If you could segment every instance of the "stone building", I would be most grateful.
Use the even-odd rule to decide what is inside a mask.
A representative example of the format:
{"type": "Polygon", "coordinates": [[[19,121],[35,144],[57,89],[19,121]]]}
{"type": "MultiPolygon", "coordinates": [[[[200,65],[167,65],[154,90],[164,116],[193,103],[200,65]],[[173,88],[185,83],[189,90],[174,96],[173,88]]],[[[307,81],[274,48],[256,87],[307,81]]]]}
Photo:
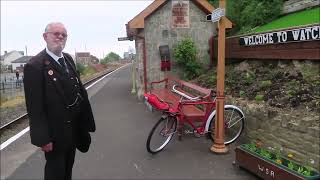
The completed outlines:
{"type": "Polygon", "coordinates": [[[96,57],[92,55],[90,55],[90,52],[76,52],[75,55],[75,61],[78,63],[82,64],[86,66],[95,64],[99,63],[99,59],[96,57]]]}
{"type": "Polygon", "coordinates": [[[215,8],[206,0],[156,0],[126,24],[128,38],[135,41],[136,55],[136,59],[135,63],[137,92],[138,97],[141,98],[145,89],[148,89],[148,84],[153,81],[157,81],[164,78],[167,73],[176,73],[178,68],[175,63],[175,60],[173,54],[173,48],[178,42],[186,38],[190,38],[194,41],[198,51],[197,61],[203,61],[209,58],[208,49],[209,51],[209,39],[217,34],[216,23],[209,22],[205,21],[207,15],[211,13],[215,8]],[[161,62],[160,58],[159,47],[167,44],[169,48],[171,64],[171,72],[166,72],[160,70],[161,62]],[[144,65],[146,68],[144,71],[144,65]]]}

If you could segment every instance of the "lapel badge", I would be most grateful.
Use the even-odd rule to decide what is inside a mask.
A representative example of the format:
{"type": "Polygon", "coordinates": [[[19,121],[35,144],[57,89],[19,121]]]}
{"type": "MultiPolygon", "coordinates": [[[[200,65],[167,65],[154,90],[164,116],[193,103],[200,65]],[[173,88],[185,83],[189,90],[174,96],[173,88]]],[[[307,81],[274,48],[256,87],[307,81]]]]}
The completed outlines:
{"type": "Polygon", "coordinates": [[[58,79],[54,78],[53,77],[53,81],[56,81],[58,79]]]}
{"type": "Polygon", "coordinates": [[[50,76],[53,75],[53,71],[51,70],[49,70],[48,73],[50,76]]]}
{"type": "Polygon", "coordinates": [[[50,61],[46,59],[44,63],[46,64],[44,65],[49,65],[50,63],[50,61]]]}

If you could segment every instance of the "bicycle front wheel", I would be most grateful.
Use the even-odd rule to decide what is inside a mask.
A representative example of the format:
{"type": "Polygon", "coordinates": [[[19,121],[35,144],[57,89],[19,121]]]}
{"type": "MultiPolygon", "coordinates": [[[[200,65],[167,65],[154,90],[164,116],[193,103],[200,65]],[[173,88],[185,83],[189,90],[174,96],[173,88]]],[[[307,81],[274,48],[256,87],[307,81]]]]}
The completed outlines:
{"type": "MultiPolygon", "coordinates": [[[[241,134],[243,130],[244,126],[244,117],[242,113],[237,109],[232,107],[225,107],[224,112],[224,131],[225,129],[224,138],[224,144],[229,144],[235,141],[241,134]]],[[[209,137],[212,141],[214,140],[215,124],[216,115],[215,115],[210,123],[209,127],[209,131],[208,133],[209,137]]]]}
{"type": "Polygon", "coordinates": [[[175,132],[176,132],[177,124],[177,120],[176,118],[171,116],[166,116],[168,117],[162,117],[154,126],[149,134],[146,145],[148,152],[154,154],[160,152],[169,142],[172,138],[175,132]]]}

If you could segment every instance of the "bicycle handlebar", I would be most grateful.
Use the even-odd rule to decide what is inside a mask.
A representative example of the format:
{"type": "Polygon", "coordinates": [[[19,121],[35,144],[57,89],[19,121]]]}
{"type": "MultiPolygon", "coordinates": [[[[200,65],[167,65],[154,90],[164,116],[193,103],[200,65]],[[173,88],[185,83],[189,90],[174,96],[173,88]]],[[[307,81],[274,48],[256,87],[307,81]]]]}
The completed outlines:
{"type": "Polygon", "coordinates": [[[194,98],[189,96],[184,93],[179,91],[176,89],[174,88],[178,85],[175,85],[172,87],[172,91],[192,101],[200,100],[199,99],[201,98],[199,96],[195,97],[194,98]]]}

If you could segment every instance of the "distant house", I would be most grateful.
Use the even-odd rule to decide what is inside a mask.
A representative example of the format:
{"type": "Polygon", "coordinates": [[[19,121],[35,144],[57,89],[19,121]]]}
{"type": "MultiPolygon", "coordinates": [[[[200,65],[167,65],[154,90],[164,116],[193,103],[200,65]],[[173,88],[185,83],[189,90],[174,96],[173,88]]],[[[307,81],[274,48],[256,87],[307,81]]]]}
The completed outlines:
{"type": "Polygon", "coordinates": [[[90,65],[99,63],[99,59],[96,57],[92,55],[90,55],[90,52],[76,52],[75,56],[75,60],[77,64],[78,63],[85,65],[90,65]]]}
{"type": "Polygon", "coordinates": [[[21,57],[11,62],[12,64],[12,69],[13,71],[20,70],[18,71],[22,72],[25,65],[33,56],[24,56],[22,57],[21,57]]]}
{"type": "Polygon", "coordinates": [[[123,59],[126,60],[133,60],[135,56],[135,54],[127,52],[124,52],[123,59]]]}
{"type": "Polygon", "coordinates": [[[8,70],[12,70],[12,65],[11,63],[15,60],[19,58],[24,56],[24,52],[23,51],[19,51],[13,50],[14,51],[9,51],[11,52],[4,51],[4,55],[1,55],[1,64],[3,67],[1,68],[8,70]]]}

